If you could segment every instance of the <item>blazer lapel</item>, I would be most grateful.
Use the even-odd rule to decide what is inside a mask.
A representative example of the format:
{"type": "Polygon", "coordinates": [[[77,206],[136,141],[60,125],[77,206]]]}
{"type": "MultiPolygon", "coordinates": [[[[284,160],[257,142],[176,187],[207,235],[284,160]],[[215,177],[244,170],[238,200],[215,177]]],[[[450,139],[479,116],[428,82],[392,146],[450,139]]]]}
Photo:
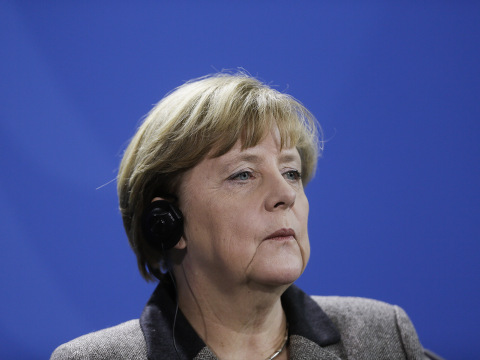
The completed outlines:
{"type": "Polygon", "coordinates": [[[290,358],[294,360],[334,360],[347,359],[343,344],[341,340],[340,334],[331,320],[315,301],[296,286],[292,284],[285,292],[282,296],[282,303],[289,325],[290,343],[289,341],[290,358]]]}
{"type": "Polygon", "coordinates": [[[333,344],[325,347],[322,347],[306,338],[298,335],[290,335],[289,350],[290,351],[289,358],[291,360],[337,360],[346,359],[346,357],[340,356],[344,354],[343,348],[340,343],[333,344]]]}

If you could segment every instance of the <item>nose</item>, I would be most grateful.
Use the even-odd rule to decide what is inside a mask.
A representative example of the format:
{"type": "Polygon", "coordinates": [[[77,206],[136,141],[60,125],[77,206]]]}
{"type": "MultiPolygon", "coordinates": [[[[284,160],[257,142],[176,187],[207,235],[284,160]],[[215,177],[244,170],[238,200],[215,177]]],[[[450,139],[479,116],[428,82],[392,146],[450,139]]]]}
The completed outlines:
{"type": "Polygon", "coordinates": [[[294,205],[296,198],[296,192],[292,185],[277,171],[277,174],[271,176],[269,180],[265,184],[267,195],[265,201],[265,207],[267,211],[271,211],[284,210],[290,208],[294,205]]]}

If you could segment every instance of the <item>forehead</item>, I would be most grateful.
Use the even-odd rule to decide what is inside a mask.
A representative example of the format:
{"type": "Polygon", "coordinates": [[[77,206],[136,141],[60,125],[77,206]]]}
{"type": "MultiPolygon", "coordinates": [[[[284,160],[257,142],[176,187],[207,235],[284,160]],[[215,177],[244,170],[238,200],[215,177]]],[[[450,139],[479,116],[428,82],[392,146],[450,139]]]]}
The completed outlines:
{"type": "Polygon", "coordinates": [[[217,157],[209,157],[211,163],[222,164],[227,165],[232,164],[234,165],[242,162],[259,163],[266,161],[268,159],[274,158],[279,163],[295,162],[301,164],[301,159],[298,150],[294,147],[290,147],[282,146],[279,134],[272,131],[257,144],[246,149],[240,140],[237,141],[233,147],[229,151],[222,155],[217,157]]]}

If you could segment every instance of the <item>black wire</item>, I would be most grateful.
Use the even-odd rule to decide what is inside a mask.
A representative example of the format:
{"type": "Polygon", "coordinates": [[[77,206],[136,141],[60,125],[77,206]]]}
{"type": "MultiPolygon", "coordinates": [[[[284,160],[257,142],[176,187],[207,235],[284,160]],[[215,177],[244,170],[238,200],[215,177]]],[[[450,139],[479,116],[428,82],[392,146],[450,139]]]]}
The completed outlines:
{"type": "Polygon", "coordinates": [[[180,354],[179,356],[178,349],[176,343],[175,335],[175,331],[177,316],[179,307],[178,300],[178,294],[176,285],[175,280],[170,270],[168,272],[172,281],[174,287],[175,293],[176,308],[175,311],[174,320],[172,330],[173,344],[178,358],[180,359],[180,354]]]}
{"type": "Polygon", "coordinates": [[[164,254],[166,261],[167,267],[167,271],[169,275],[173,285],[175,294],[176,309],[175,310],[174,319],[173,323],[172,330],[173,345],[178,358],[179,359],[181,359],[178,350],[176,343],[175,334],[175,330],[176,326],[177,316],[179,308],[178,299],[178,293],[176,284],[175,279],[172,273],[172,269],[171,264],[164,249],[163,242],[161,242],[162,249],[162,253],[164,254]]]}

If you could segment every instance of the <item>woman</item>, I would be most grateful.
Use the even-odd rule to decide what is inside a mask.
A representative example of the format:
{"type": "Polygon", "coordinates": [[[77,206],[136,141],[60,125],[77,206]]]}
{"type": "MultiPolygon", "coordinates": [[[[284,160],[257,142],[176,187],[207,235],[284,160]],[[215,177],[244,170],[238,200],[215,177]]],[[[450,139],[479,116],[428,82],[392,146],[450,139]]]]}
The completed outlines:
{"type": "Polygon", "coordinates": [[[118,359],[342,359],[423,359],[423,351],[411,322],[401,308],[372,300],[334,297],[310,297],[292,284],[304,271],[310,255],[307,222],[309,208],[304,187],[314,174],[319,148],[316,123],[312,115],[292,97],[278,92],[244,74],[218,74],[186,83],[168,95],[152,109],[130,143],[124,155],[118,176],[118,189],[121,213],[130,244],[136,255],[141,275],[148,280],[159,279],[159,284],[139,319],[78,338],[58,348],[51,359],[118,359]]]}

